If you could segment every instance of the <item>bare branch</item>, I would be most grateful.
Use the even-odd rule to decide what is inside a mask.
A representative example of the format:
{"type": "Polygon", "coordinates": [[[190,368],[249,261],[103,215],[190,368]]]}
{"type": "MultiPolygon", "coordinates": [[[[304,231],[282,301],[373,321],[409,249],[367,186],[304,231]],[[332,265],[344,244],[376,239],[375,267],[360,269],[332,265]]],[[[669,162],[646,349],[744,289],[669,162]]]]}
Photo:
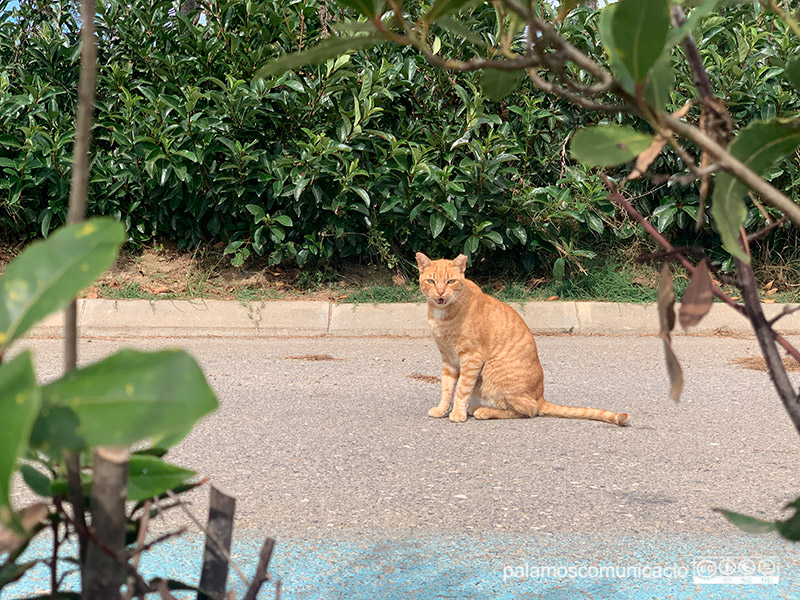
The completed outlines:
{"type": "Polygon", "coordinates": [[[535,86],[545,92],[556,95],[588,110],[611,113],[618,113],[627,109],[626,105],[613,105],[596,103],[584,97],[569,91],[540,77],[534,69],[529,69],[528,74],[531,81],[535,86]]]}
{"type": "Polygon", "coordinates": [[[764,316],[751,265],[735,257],[737,272],[742,283],[740,287],[745,304],[745,312],[753,327],[773,384],[780,398],[796,429],[800,432],[800,402],[788,376],[776,346],[775,333],[764,316]]]}
{"type": "MultiPolygon", "coordinates": [[[[705,71],[701,57],[693,36],[690,31],[684,38],[682,42],[691,73],[694,84],[703,99],[714,96],[714,92],[706,71],[705,71]]],[[[683,9],[679,6],[672,6],[672,19],[676,27],[682,26],[686,21],[683,9]]]]}
{"type": "MultiPolygon", "coordinates": [[[[624,210],[641,225],[652,238],[663,247],[669,251],[673,251],[674,247],[619,193],[616,183],[605,175],[601,174],[611,192],[610,199],[624,210]]],[[[717,286],[713,284],[712,291],[715,296],[744,316],[746,316],[744,307],[734,301],[717,286]]],[[[800,363],[800,352],[780,334],[773,332],[775,341],[779,344],[796,360],[800,363]]],[[[694,272],[694,266],[681,255],[677,255],[678,260],[690,274],[694,272]]]]}
{"type": "Polygon", "coordinates": [[[259,559],[253,579],[245,595],[243,600],[256,600],[259,592],[264,583],[269,580],[268,572],[268,568],[275,545],[275,540],[271,538],[267,538],[262,546],[259,556],[259,559]]]}
{"type": "MultiPolygon", "coordinates": [[[[227,559],[239,578],[245,585],[249,584],[246,577],[236,563],[237,562],[231,560],[230,553],[225,550],[224,545],[218,540],[213,535],[207,528],[203,526],[193,514],[186,507],[183,502],[179,502],[178,505],[192,522],[196,526],[208,536],[208,538],[214,541],[221,554],[227,559]]],[[[178,500],[176,495],[172,491],[167,491],[167,495],[174,500],[178,500]]]]}
{"type": "MultiPolygon", "coordinates": [[[[133,554],[131,566],[134,570],[138,569],[141,553],[142,553],[149,524],[150,516],[150,509],[152,505],[152,500],[146,500],[144,507],[144,512],[140,521],[136,545],[136,549],[133,554]]],[[[135,593],[135,589],[129,577],[128,586],[128,590],[125,596],[125,600],[131,600],[135,593]]]]}
{"type": "Polygon", "coordinates": [[[779,219],[771,222],[766,226],[760,230],[752,233],[747,236],[747,241],[751,242],[764,236],[776,228],[779,227],[787,222],[788,218],[784,216],[779,219]]]}
{"type": "Polygon", "coordinates": [[[800,310],[800,304],[791,308],[784,306],[782,312],[777,315],[768,321],[768,325],[771,327],[779,320],[784,317],[792,314],[800,310]]]}
{"type": "Polygon", "coordinates": [[[91,498],[93,520],[92,525],[93,532],[92,541],[88,546],[86,559],[82,570],[83,574],[82,597],[86,600],[108,600],[119,597],[120,589],[125,577],[124,561],[120,564],[125,544],[125,499],[127,495],[127,483],[129,452],[128,448],[99,447],[94,451],[93,464],[93,478],[91,498]],[[93,542],[95,539],[101,542],[103,547],[93,542]]]}

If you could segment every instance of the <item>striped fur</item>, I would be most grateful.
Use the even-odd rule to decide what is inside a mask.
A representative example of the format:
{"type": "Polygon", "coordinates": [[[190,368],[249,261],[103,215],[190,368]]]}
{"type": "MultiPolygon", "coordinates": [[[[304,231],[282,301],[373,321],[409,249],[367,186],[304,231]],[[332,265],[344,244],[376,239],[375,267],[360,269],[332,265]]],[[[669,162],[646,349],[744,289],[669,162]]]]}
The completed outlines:
{"type": "Polygon", "coordinates": [[[452,422],[464,422],[469,414],[478,419],[494,419],[545,416],[598,420],[619,425],[628,425],[628,414],[599,409],[563,406],[547,402],[543,395],[543,373],[534,337],[520,315],[509,306],[483,293],[477,285],[464,277],[467,258],[463,254],[452,260],[432,260],[420,252],[416,256],[420,274],[420,287],[428,302],[428,319],[433,335],[442,357],[441,396],[439,404],[428,412],[431,417],[449,417],[452,422]]]}

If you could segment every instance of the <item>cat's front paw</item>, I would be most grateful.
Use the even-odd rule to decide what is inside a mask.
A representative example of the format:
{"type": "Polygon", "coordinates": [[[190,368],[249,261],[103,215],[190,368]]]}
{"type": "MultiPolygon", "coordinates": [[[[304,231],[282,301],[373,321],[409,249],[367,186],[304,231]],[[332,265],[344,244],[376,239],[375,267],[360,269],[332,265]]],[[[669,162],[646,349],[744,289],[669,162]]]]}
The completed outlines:
{"type": "Polygon", "coordinates": [[[428,412],[428,416],[435,418],[440,418],[444,417],[447,413],[447,409],[443,409],[437,406],[432,408],[428,412]]]}
{"type": "Polygon", "coordinates": [[[467,418],[467,413],[462,410],[455,410],[450,413],[449,418],[451,422],[465,422],[467,418]]]}

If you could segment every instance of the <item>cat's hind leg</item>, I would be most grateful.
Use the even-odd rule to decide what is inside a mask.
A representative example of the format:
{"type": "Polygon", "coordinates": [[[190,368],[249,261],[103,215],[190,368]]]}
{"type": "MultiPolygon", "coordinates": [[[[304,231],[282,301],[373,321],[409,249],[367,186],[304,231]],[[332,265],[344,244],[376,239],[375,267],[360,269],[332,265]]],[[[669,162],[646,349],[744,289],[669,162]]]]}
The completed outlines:
{"type": "Polygon", "coordinates": [[[481,392],[482,390],[482,377],[479,376],[471,394],[470,394],[467,412],[468,416],[473,416],[476,411],[483,405],[483,400],[481,392]]]}
{"type": "Polygon", "coordinates": [[[473,413],[472,413],[475,419],[483,420],[492,419],[505,419],[526,418],[526,416],[512,409],[502,409],[483,406],[481,407],[476,407],[473,413]]]}

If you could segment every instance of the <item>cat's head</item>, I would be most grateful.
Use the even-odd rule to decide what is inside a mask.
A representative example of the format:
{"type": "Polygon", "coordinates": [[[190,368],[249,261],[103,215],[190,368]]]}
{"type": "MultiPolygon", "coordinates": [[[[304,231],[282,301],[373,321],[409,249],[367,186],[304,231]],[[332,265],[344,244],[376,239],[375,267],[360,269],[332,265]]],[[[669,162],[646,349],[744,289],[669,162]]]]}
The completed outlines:
{"type": "Polygon", "coordinates": [[[464,273],[468,257],[462,254],[452,260],[444,259],[432,260],[422,253],[418,251],[416,258],[420,274],[419,279],[420,289],[430,303],[439,307],[445,307],[458,297],[465,287],[465,280],[464,273]]]}

